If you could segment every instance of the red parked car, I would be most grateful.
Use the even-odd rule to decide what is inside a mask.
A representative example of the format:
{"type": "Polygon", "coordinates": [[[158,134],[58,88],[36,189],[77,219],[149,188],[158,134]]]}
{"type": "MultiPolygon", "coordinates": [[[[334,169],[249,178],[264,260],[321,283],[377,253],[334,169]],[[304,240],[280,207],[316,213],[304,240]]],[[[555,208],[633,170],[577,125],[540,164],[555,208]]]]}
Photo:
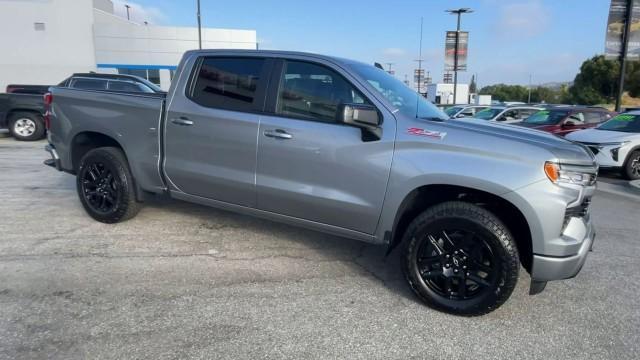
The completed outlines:
{"type": "Polygon", "coordinates": [[[554,107],[542,110],[532,115],[516,125],[532,128],[563,136],[574,131],[595,127],[611,118],[616,114],[603,108],[593,107],[582,107],[566,106],[564,107],[554,107]]]}

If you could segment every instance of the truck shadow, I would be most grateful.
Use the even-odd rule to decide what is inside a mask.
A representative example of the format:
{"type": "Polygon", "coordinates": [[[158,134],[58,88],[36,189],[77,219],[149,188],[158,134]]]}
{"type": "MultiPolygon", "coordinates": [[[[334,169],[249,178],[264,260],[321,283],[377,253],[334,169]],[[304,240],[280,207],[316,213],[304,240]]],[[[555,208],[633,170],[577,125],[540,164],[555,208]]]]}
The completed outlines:
{"type": "MultiPolygon", "coordinates": [[[[402,273],[400,259],[401,251],[399,247],[387,255],[387,247],[383,245],[376,245],[318,232],[272,221],[176,200],[160,198],[154,198],[147,201],[140,215],[147,211],[169,212],[172,218],[188,218],[189,222],[196,222],[201,234],[209,232],[213,235],[217,232],[224,231],[230,232],[234,238],[234,251],[257,251],[268,250],[270,256],[275,256],[308,258],[312,261],[335,261],[347,266],[355,273],[359,273],[376,281],[394,293],[412,302],[419,302],[408,286],[402,273]],[[292,250],[297,255],[291,255],[292,250]]],[[[322,274],[314,274],[322,278],[322,274]]]]}

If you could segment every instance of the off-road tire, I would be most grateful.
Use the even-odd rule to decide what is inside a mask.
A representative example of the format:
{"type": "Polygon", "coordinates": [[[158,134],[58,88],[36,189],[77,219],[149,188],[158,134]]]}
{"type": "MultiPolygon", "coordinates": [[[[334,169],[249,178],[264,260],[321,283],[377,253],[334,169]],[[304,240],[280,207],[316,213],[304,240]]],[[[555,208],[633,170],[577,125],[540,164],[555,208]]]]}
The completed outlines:
{"type": "Polygon", "coordinates": [[[140,211],[141,204],[136,201],[134,181],[125,156],[119,148],[111,147],[101,147],[89,151],[82,158],[78,167],[76,180],[77,190],[81,203],[88,214],[96,220],[105,223],[113,223],[122,222],[132,218],[140,211]],[[93,178],[92,173],[99,172],[100,168],[112,175],[109,179],[108,174],[104,184],[96,191],[96,184],[89,181],[93,178]],[[95,192],[108,193],[108,197],[112,199],[109,206],[102,208],[95,204],[101,200],[96,200],[95,195],[88,195],[95,192]]]}
{"type": "MultiPolygon", "coordinates": [[[[519,268],[519,256],[514,238],[499,218],[489,211],[474,204],[457,201],[452,201],[439,204],[427,209],[416,217],[410,224],[404,234],[402,241],[404,246],[402,258],[402,264],[404,275],[414,293],[427,305],[435,309],[451,314],[467,316],[474,316],[486,314],[498,308],[509,298],[517,283],[519,268]],[[440,294],[427,285],[424,275],[419,268],[418,259],[419,250],[427,241],[431,243],[427,235],[443,227],[458,228],[460,232],[467,231],[477,234],[478,238],[491,253],[494,258],[493,283],[477,293],[476,297],[465,300],[464,293],[461,299],[455,299],[450,292],[448,297],[440,294]]],[[[465,278],[464,284],[472,283],[465,278]]],[[[467,240],[473,244],[475,240],[467,240]]],[[[447,282],[452,280],[444,278],[447,282]]]]}

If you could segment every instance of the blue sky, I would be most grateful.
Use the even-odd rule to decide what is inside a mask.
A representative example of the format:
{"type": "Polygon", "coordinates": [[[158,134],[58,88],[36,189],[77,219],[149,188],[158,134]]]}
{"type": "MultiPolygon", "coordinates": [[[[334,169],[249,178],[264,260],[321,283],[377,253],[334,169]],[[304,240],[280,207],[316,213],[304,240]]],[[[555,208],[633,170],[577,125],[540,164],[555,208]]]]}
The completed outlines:
{"type": "MultiPolygon", "coordinates": [[[[306,51],[351,58],[367,62],[393,62],[398,77],[404,79],[405,74],[411,74],[416,65],[413,60],[418,58],[418,45],[420,17],[424,19],[423,57],[435,81],[441,80],[444,64],[444,44],[445,30],[455,30],[455,17],[444,12],[447,8],[468,7],[474,9],[474,13],[463,16],[462,29],[470,32],[468,73],[460,73],[460,81],[467,81],[473,73],[477,73],[480,86],[496,83],[527,84],[531,73],[534,84],[555,81],[572,81],[583,60],[603,52],[609,0],[422,0],[370,1],[360,0],[340,1],[332,0],[316,1],[294,0],[241,0],[231,1],[201,0],[203,26],[217,28],[255,29],[261,48],[306,51]]],[[[195,26],[195,0],[136,0],[127,2],[133,6],[134,19],[147,20],[157,25],[195,26]]],[[[116,11],[122,12],[124,0],[115,0],[116,11]]]]}

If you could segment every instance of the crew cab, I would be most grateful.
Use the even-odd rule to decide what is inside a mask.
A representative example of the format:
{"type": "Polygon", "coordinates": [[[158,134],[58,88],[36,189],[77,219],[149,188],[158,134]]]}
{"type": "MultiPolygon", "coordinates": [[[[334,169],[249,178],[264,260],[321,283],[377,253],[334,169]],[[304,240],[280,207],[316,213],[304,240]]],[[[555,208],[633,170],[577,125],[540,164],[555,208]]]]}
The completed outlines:
{"type": "Polygon", "coordinates": [[[115,223],[134,218],[144,200],[155,194],[257,216],[375,244],[402,251],[402,268],[410,287],[425,304],[453,314],[472,315],[486,314],[502,305],[515,289],[521,263],[531,275],[530,294],[541,292],[548,281],[573,277],[581,270],[595,237],[589,210],[598,168],[589,149],[552,135],[521,128],[462,119],[454,121],[400,81],[374,66],[340,58],[295,52],[234,50],[203,50],[185,52],[168,93],[135,94],[53,87],[47,99],[49,127],[46,164],[75,175],[79,200],[90,217],[105,223],[115,223]]]}

